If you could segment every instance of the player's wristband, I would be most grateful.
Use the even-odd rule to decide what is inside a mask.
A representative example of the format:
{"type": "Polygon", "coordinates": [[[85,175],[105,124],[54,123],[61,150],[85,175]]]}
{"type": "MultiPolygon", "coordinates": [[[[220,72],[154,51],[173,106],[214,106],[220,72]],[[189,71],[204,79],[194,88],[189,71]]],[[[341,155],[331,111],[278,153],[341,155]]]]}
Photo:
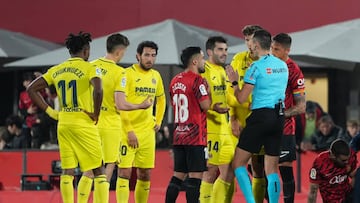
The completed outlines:
{"type": "Polygon", "coordinates": [[[234,87],[238,85],[238,81],[234,81],[230,84],[232,84],[232,87],[234,87]]]}
{"type": "Polygon", "coordinates": [[[55,120],[58,120],[58,114],[59,112],[55,110],[49,106],[48,106],[45,111],[49,116],[55,120]]]}

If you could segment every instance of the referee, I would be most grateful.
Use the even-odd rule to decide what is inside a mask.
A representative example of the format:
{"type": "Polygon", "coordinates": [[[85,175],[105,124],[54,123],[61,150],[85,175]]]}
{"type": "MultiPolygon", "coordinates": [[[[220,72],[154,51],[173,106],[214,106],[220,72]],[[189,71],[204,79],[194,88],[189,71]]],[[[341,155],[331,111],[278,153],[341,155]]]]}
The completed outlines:
{"type": "Polygon", "coordinates": [[[288,69],[286,63],[275,57],[270,54],[271,38],[271,34],[264,30],[257,30],[250,41],[250,48],[259,59],[251,65],[244,78],[245,83],[240,91],[238,85],[238,73],[234,71],[231,66],[226,66],[226,71],[234,89],[234,95],[239,103],[245,102],[251,92],[252,94],[251,114],[247,119],[247,125],[241,133],[233,161],[233,167],[235,170],[235,175],[242,190],[247,202],[253,203],[255,202],[251,187],[250,180],[247,173],[246,166],[252,154],[259,152],[262,145],[264,145],[265,153],[265,171],[268,181],[269,203],[278,202],[280,194],[280,181],[277,173],[280,150],[281,140],[284,122],[284,107],[283,102],[285,98],[285,91],[287,86],[288,76],[288,69]]]}

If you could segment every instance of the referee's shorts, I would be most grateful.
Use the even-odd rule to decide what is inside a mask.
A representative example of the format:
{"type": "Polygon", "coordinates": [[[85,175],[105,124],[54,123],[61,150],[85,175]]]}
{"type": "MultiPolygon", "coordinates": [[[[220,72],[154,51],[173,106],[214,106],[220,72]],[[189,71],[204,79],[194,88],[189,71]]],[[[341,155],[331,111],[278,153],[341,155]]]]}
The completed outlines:
{"type": "Polygon", "coordinates": [[[241,133],[238,145],[237,146],[242,149],[251,153],[258,153],[263,145],[264,146],[265,154],[273,156],[280,156],[281,143],[284,123],[284,116],[279,114],[275,109],[267,108],[254,109],[249,117],[248,117],[246,122],[247,124],[243,131],[241,133]]]}

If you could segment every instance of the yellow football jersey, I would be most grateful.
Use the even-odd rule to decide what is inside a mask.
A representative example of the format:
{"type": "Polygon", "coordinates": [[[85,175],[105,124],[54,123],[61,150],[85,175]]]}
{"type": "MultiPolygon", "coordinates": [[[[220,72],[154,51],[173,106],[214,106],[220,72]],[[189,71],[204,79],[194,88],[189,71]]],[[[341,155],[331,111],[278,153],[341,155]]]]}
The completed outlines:
{"type": "MultiPolygon", "coordinates": [[[[250,115],[251,111],[250,109],[251,101],[251,93],[249,96],[246,102],[245,102],[241,104],[237,101],[234,95],[234,90],[230,87],[232,83],[229,83],[228,88],[228,92],[227,96],[229,107],[230,105],[230,116],[236,115],[235,116],[240,122],[243,128],[246,124],[246,118],[250,115]]],[[[251,57],[250,58],[250,53],[249,51],[246,51],[238,53],[233,57],[231,64],[235,71],[237,71],[239,75],[239,79],[238,81],[240,89],[243,87],[244,83],[244,77],[247,70],[249,68],[253,61],[251,57]]]]}
{"type": "Polygon", "coordinates": [[[104,58],[100,58],[91,62],[95,67],[101,70],[101,74],[103,90],[103,98],[100,116],[99,118],[98,125],[99,128],[114,129],[121,129],[121,123],[120,112],[117,110],[115,102],[114,94],[116,91],[120,91],[120,87],[121,79],[123,76],[125,69],[117,65],[114,61],[104,58]]]}
{"type": "Polygon", "coordinates": [[[80,58],[71,58],[66,61],[58,65],[51,67],[43,76],[43,77],[49,85],[54,85],[58,96],[61,109],[59,113],[59,125],[64,124],[69,124],[77,126],[81,126],[94,125],[94,123],[89,116],[82,111],[93,112],[93,101],[92,90],[90,80],[95,77],[101,77],[101,72],[89,63],[80,58]]]}
{"type": "MultiPolygon", "coordinates": [[[[163,82],[161,76],[159,72],[153,69],[146,71],[141,69],[140,64],[133,64],[132,66],[125,69],[125,74],[121,81],[121,90],[126,94],[126,99],[129,103],[138,104],[142,103],[145,99],[149,97],[153,100],[157,97],[164,95],[164,89],[163,82]]],[[[131,125],[131,130],[143,132],[145,128],[146,129],[152,129],[155,125],[155,118],[153,114],[154,109],[153,106],[146,109],[141,109],[129,111],[121,111],[121,116],[125,116],[130,121],[131,125]]],[[[129,126],[125,126],[128,124],[122,122],[124,129],[130,130],[129,126]]]]}
{"type": "MultiPolygon", "coordinates": [[[[228,107],[227,101],[226,94],[227,79],[225,69],[221,66],[215,65],[206,60],[205,67],[205,72],[201,74],[207,81],[209,85],[211,94],[212,106],[216,103],[222,103],[221,107],[228,107]]],[[[228,134],[228,114],[220,114],[212,110],[207,110],[207,133],[224,134],[228,134]]]]}

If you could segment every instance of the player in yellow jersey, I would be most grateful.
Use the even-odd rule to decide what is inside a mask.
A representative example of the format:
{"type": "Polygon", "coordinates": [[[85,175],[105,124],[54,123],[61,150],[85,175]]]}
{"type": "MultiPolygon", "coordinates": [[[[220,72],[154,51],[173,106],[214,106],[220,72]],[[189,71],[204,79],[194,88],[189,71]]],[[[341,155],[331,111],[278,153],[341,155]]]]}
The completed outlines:
{"type": "Polygon", "coordinates": [[[120,92],[121,96],[131,103],[139,103],[150,97],[156,101],[155,107],[156,111],[153,115],[153,108],[129,111],[121,111],[122,125],[122,131],[123,135],[120,152],[120,164],[118,164],[118,176],[116,187],[117,202],[120,203],[124,202],[127,203],[129,198],[129,180],[131,176],[132,167],[137,167],[137,181],[135,189],[135,203],[147,203],[150,189],[150,170],[154,168],[155,150],[155,133],[159,130],[164,116],[166,99],[165,96],[163,82],[160,73],[153,69],[158,50],[157,44],[151,41],[145,41],[138,44],[136,57],[139,62],[127,68],[121,82],[122,92],[120,92]]]}
{"type": "MultiPolygon", "coordinates": [[[[246,118],[250,115],[251,111],[251,93],[247,99],[247,101],[241,104],[237,101],[234,95],[234,88],[228,88],[228,103],[230,106],[230,124],[234,140],[236,140],[234,143],[234,151],[237,144],[237,140],[239,136],[241,131],[246,125],[246,118]]],[[[232,60],[231,65],[233,69],[237,71],[239,75],[238,85],[241,89],[244,84],[244,77],[247,70],[254,61],[258,60],[258,57],[256,57],[250,48],[250,41],[255,31],[263,29],[258,25],[246,25],[242,30],[243,35],[248,49],[247,51],[240,52],[235,55],[232,60]]],[[[258,169],[257,165],[263,166],[263,159],[259,158],[259,156],[253,156],[251,165],[256,167],[252,167],[252,173],[253,177],[252,182],[253,192],[256,201],[261,199],[261,202],[264,198],[266,187],[266,182],[264,173],[262,169],[256,170],[258,169]]]]}
{"type": "Polygon", "coordinates": [[[51,117],[58,120],[58,136],[61,164],[63,172],[60,178],[60,187],[62,198],[64,203],[74,203],[73,181],[75,168],[80,164],[81,171],[85,171],[92,170],[95,176],[94,192],[100,202],[108,203],[109,193],[109,184],[104,173],[101,144],[97,126],[103,95],[100,70],[96,68],[87,62],[89,55],[91,38],[90,34],[80,32],[79,35],[70,34],[66,41],[66,45],[72,58],[60,64],[49,69],[46,73],[35,80],[29,85],[28,90],[30,96],[34,103],[51,117]],[[51,108],[38,93],[50,85],[54,85],[60,101],[60,111],[58,112],[51,108]]]}
{"type": "MultiPolygon", "coordinates": [[[[120,82],[123,76],[125,69],[116,64],[121,60],[129,44],[128,38],[120,33],[110,35],[107,39],[106,46],[107,52],[106,56],[91,62],[95,67],[101,70],[102,83],[104,87],[103,100],[98,125],[99,133],[101,138],[104,162],[106,164],[105,173],[107,177],[107,181],[110,182],[115,165],[118,161],[121,137],[121,123],[120,112],[117,110],[130,110],[142,108],[147,108],[152,104],[147,98],[143,103],[137,104],[132,104],[122,100],[119,96],[120,82]]],[[[78,203],[87,202],[91,190],[93,174],[91,170],[83,173],[83,175],[78,184],[78,203]]]]}
{"type": "Polygon", "coordinates": [[[207,124],[208,146],[209,157],[208,164],[208,170],[204,172],[200,192],[200,203],[213,202],[226,202],[228,191],[230,189],[231,183],[234,177],[230,164],[234,154],[234,150],[228,125],[228,110],[229,110],[226,98],[226,94],[227,78],[225,70],[223,67],[225,63],[227,55],[227,40],[220,36],[209,37],[206,43],[206,50],[209,57],[205,64],[205,72],[201,74],[208,82],[210,89],[212,104],[211,108],[207,112],[207,124]],[[221,171],[219,176],[217,179],[218,171],[221,171]]]}

